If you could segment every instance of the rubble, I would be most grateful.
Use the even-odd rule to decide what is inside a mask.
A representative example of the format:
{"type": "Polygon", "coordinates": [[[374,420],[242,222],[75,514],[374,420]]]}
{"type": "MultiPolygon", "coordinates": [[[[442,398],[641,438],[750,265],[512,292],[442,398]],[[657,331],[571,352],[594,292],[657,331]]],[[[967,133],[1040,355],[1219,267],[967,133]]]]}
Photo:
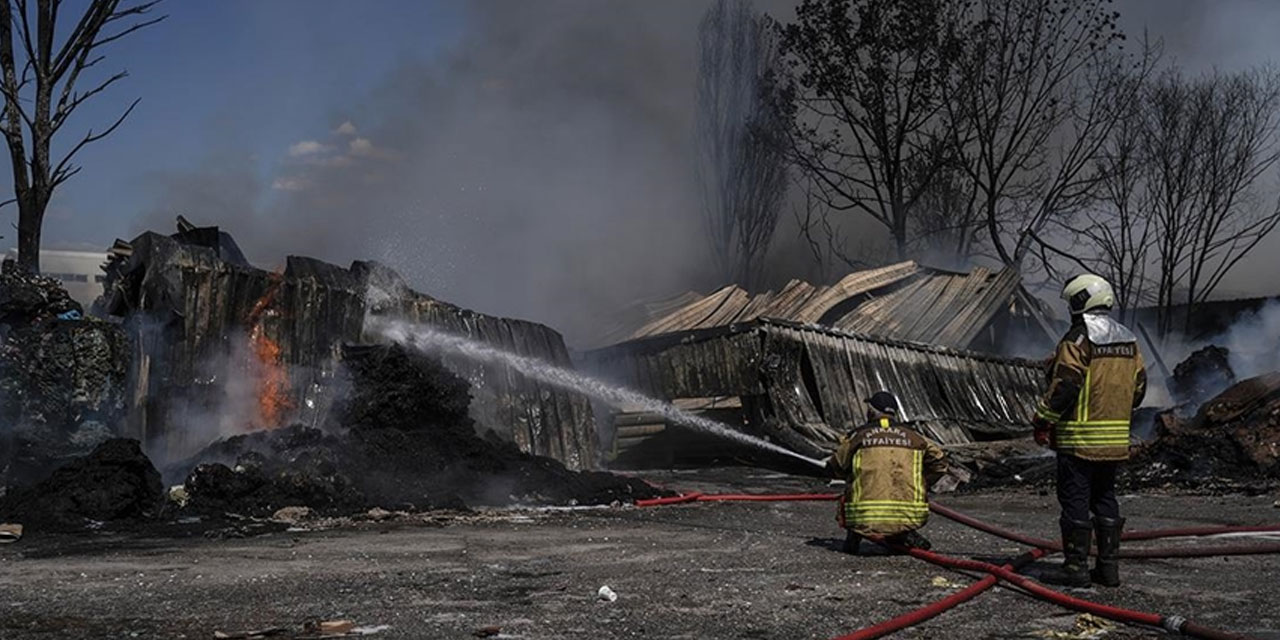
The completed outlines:
{"type": "Polygon", "coordinates": [[[13,268],[0,271],[0,325],[19,326],[28,326],[72,312],[83,316],[83,309],[55,279],[28,274],[13,268]]]}
{"type": "Polygon", "coordinates": [[[479,436],[466,410],[470,401],[469,386],[437,359],[396,346],[347,346],[343,348],[350,378],[348,395],[336,402],[328,431],[300,425],[231,437],[212,444],[199,454],[166,470],[167,477],[184,476],[189,509],[201,513],[231,512],[266,517],[286,507],[305,507],[325,516],[363,512],[385,517],[388,509],[421,510],[435,508],[463,509],[476,505],[533,504],[607,504],[664,494],[642,481],[600,472],[576,472],[549,458],[525,454],[513,443],[493,435],[479,436]]]}
{"type": "Polygon", "coordinates": [[[123,330],[111,323],[82,315],[82,309],[55,280],[10,270],[0,274],[0,432],[6,440],[0,444],[0,485],[32,482],[51,467],[85,454],[112,435],[112,429],[124,413],[129,356],[128,341],[123,330]]]}
{"type": "Polygon", "coordinates": [[[1175,367],[1171,383],[1171,391],[1178,402],[1193,407],[1197,407],[1224,389],[1236,382],[1236,375],[1229,362],[1230,351],[1226,348],[1213,345],[1209,345],[1194,352],[1175,367]]]}
{"type": "MultiPolygon", "coordinates": [[[[324,419],[311,426],[301,425],[237,435],[214,442],[194,456],[166,467],[163,479],[135,440],[109,439],[86,455],[61,465],[51,476],[10,489],[0,502],[0,515],[47,528],[82,528],[104,522],[145,520],[160,513],[210,526],[214,535],[244,535],[255,526],[237,526],[219,531],[217,523],[232,516],[252,523],[279,526],[319,517],[362,515],[368,520],[384,520],[404,512],[437,509],[467,510],[470,505],[605,505],[668,494],[644,482],[607,473],[572,471],[556,459],[524,453],[516,443],[487,431],[482,436],[469,412],[472,386],[437,358],[395,345],[343,345],[343,374],[334,387],[341,390],[324,419]]],[[[54,434],[59,430],[47,428],[34,433],[54,434]]]]}
{"type": "Polygon", "coordinates": [[[97,446],[90,454],[59,467],[47,478],[36,484],[11,490],[0,501],[0,518],[12,518],[29,526],[47,529],[78,529],[91,524],[111,521],[148,519],[157,515],[163,503],[164,492],[159,473],[142,451],[137,441],[125,439],[111,439],[97,446]]]}
{"type": "MultiPolygon", "coordinates": [[[[128,242],[118,241],[105,268],[104,294],[94,309],[108,317],[118,318],[138,347],[130,371],[135,382],[124,432],[143,439],[148,449],[170,458],[188,457],[208,444],[208,434],[218,429],[195,429],[189,424],[194,416],[220,416],[229,394],[247,385],[259,406],[256,415],[240,418],[245,430],[282,427],[297,421],[312,426],[327,411],[337,351],[342,343],[375,341],[379,338],[364,333],[366,319],[374,316],[427,325],[517,354],[564,366],[573,366],[562,336],[548,327],[527,321],[491,316],[463,309],[412,290],[393,269],[372,261],[356,261],[346,268],[305,257],[287,256],[280,270],[270,271],[249,266],[231,236],[215,227],[198,227],[180,219],[178,233],[169,236],[147,232],[128,242]]],[[[596,462],[595,422],[588,397],[527,378],[500,364],[482,364],[459,358],[446,358],[446,365],[474,385],[471,412],[477,423],[528,452],[553,457],[573,469],[591,468],[596,462]]]]}
{"type": "Polygon", "coordinates": [[[1047,485],[1054,477],[1056,459],[1052,451],[1035,443],[1031,438],[992,441],[945,447],[951,466],[968,472],[969,480],[958,484],[957,491],[967,493],[995,487],[1047,485]]]}
{"type": "Polygon", "coordinates": [[[1140,486],[1168,484],[1196,488],[1207,488],[1212,484],[1246,488],[1262,488],[1280,483],[1280,373],[1270,373],[1236,383],[1201,406],[1194,417],[1187,420],[1170,411],[1160,415],[1156,439],[1140,448],[1130,466],[1130,484],[1140,486]]]}

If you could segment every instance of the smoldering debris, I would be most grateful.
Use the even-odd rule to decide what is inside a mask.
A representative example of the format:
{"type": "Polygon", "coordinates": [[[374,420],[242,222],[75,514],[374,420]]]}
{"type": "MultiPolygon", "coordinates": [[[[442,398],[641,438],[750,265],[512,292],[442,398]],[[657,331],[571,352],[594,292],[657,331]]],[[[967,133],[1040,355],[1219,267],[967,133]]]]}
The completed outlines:
{"type": "Polygon", "coordinates": [[[124,412],[129,356],[127,335],[115,324],[83,315],[83,311],[56,280],[7,269],[0,276],[0,437],[0,486],[9,482],[29,482],[59,463],[87,453],[112,435],[111,428],[124,412]]]}
{"type": "Polygon", "coordinates": [[[215,443],[166,473],[172,477],[186,470],[185,485],[191,508],[203,512],[227,511],[266,516],[285,506],[304,506],[324,515],[364,510],[375,507],[411,510],[509,504],[605,504],[661,495],[661,491],[641,481],[606,473],[570,471],[554,459],[522,453],[515,444],[489,433],[481,437],[467,411],[471,399],[469,385],[434,358],[393,345],[345,345],[343,353],[349,391],[335,405],[329,432],[300,425],[236,436],[215,443]]]}
{"type": "Polygon", "coordinates": [[[10,518],[32,528],[54,529],[94,527],[109,521],[143,521],[157,517],[163,505],[163,487],[160,474],[144,454],[136,440],[110,439],[97,446],[93,451],[58,468],[45,479],[34,485],[10,491],[0,501],[0,520],[10,518]]]}
{"type": "Polygon", "coordinates": [[[1172,486],[1196,489],[1237,489],[1266,491],[1280,482],[1280,373],[1271,373],[1238,382],[1202,405],[1194,417],[1184,418],[1173,412],[1165,412],[1159,416],[1156,438],[1139,450],[1130,466],[1131,483],[1137,486],[1172,486]]]}
{"type": "Polygon", "coordinates": [[[133,440],[110,440],[88,456],[64,465],[43,482],[11,492],[0,514],[21,522],[37,522],[49,529],[82,528],[90,521],[146,521],[162,515],[171,520],[198,516],[207,523],[224,516],[266,518],[286,507],[303,507],[320,516],[336,516],[366,513],[372,508],[412,511],[498,505],[600,505],[670,494],[642,481],[602,472],[574,472],[554,459],[522,453],[516,445],[492,434],[479,435],[469,414],[470,385],[434,358],[393,345],[346,345],[343,350],[348,380],[324,429],[300,425],[234,436],[215,442],[195,456],[165,469],[165,482],[182,482],[185,500],[161,512],[162,478],[133,440]]]}
{"type": "Polygon", "coordinates": [[[1231,352],[1226,348],[1214,345],[1209,345],[1194,352],[1175,367],[1171,383],[1171,389],[1177,402],[1196,408],[1224,389],[1236,382],[1236,374],[1231,365],[1231,352]]]}
{"type": "MultiPolygon", "coordinates": [[[[333,398],[316,394],[317,388],[328,388],[341,343],[369,341],[364,331],[366,319],[379,314],[428,325],[526,356],[568,367],[571,359],[560,334],[548,327],[517,319],[500,318],[464,309],[410,289],[399,275],[381,264],[358,261],[346,268],[299,256],[289,256],[277,272],[246,266],[231,236],[215,227],[196,227],[180,219],[179,232],[171,236],[145,232],[130,242],[118,241],[105,270],[104,294],[95,310],[119,320],[138,346],[131,372],[136,379],[123,432],[144,437],[147,451],[165,462],[188,457],[214,439],[256,428],[274,428],[297,422],[315,426],[333,398]]],[[[585,395],[543,385],[500,366],[450,359],[447,364],[474,385],[471,412],[477,423],[516,443],[524,451],[554,457],[574,469],[590,467],[595,458],[595,426],[590,404],[585,395]]]]}

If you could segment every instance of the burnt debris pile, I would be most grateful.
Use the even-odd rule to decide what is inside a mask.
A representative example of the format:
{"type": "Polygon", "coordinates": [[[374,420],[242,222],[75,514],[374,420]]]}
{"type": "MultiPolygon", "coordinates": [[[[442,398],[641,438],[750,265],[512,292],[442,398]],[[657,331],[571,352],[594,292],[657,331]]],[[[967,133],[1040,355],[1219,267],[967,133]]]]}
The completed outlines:
{"type": "Polygon", "coordinates": [[[1161,413],[1157,423],[1157,437],[1138,451],[1130,472],[1132,484],[1149,486],[1166,484],[1194,489],[1268,487],[1280,482],[1280,373],[1270,373],[1236,383],[1202,405],[1194,417],[1184,418],[1173,412],[1161,413]]]}
{"type": "Polygon", "coordinates": [[[326,421],[315,427],[299,425],[238,435],[214,442],[195,456],[164,469],[164,482],[182,485],[183,503],[161,508],[161,477],[133,440],[111,439],[87,456],[64,465],[43,482],[10,491],[0,510],[1,516],[54,528],[83,527],[87,522],[148,519],[159,514],[168,517],[237,515],[267,517],[285,507],[306,507],[320,515],[349,515],[377,508],[408,511],[506,505],[599,505],[667,494],[642,481],[602,472],[572,471],[556,460],[521,452],[516,445],[491,433],[480,435],[468,413],[471,386],[434,358],[393,345],[346,345],[343,350],[346,375],[343,392],[326,421]]]}
{"type": "Polygon", "coordinates": [[[87,453],[112,435],[111,427],[124,412],[129,352],[127,335],[115,324],[85,316],[82,309],[55,279],[30,275],[8,265],[0,274],[0,439],[0,482],[30,482],[56,464],[87,453]]]}
{"type": "Polygon", "coordinates": [[[1175,367],[1170,383],[1171,391],[1178,402],[1194,408],[1204,403],[1229,386],[1236,382],[1236,374],[1230,363],[1230,353],[1228,349],[1214,345],[1209,345],[1194,352],[1175,367]]]}
{"type": "Polygon", "coordinates": [[[190,460],[169,471],[171,475],[191,469],[184,479],[190,507],[200,511],[227,511],[264,516],[286,506],[306,506],[320,513],[339,513],[374,507],[413,510],[511,504],[604,504],[660,495],[647,483],[606,473],[570,471],[554,459],[522,453],[517,446],[490,433],[479,435],[467,411],[471,400],[468,384],[435,359],[397,346],[345,345],[342,351],[348,386],[324,429],[300,426],[242,435],[216,442],[190,460]]]}
{"type": "Polygon", "coordinates": [[[152,519],[163,509],[163,487],[160,474],[141,450],[137,441],[114,438],[102,442],[88,454],[62,465],[46,478],[36,484],[9,491],[0,501],[0,520],[9,517],[28,526],[50,529],[91,527],[111,521],[152,519]]]}

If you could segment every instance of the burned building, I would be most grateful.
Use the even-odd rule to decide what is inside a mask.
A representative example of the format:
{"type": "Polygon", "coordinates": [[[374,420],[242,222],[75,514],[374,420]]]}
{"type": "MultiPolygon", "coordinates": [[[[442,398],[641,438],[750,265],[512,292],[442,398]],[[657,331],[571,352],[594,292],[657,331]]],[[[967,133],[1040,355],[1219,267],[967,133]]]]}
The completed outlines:
{"type": "MultiPolygon", "coordinates": [[[[1045,373],[1040,363],[983,353],[1015,328],[1039,333],[1048,349],[1053,345],[1035,302],[1021,291],[1016,272],[975,269],[968,273],[941,271],[906,262],[852,274],[826,288],[795,281],[779,292],[751,296],[732,286],[684,304],[644,323],[623,342],[584,354],[586,365],[596,373],[692,410],[702,411],[809,455],[821,455],[841,434],[863,420],[862,398],[883,387],[899,394],[904,417],[941,443],[954,444],[1027,433],[1045,373]]],[[[613,416],[618,445],[626,446],[667,428],[654,416],[624,412],[613,416]]]]}
{"type": "MultiPolygon", "coordinates": [[[[170,458],[190,454],[216,436],[301,422],[312,426],[322,419],[341,377],[337,375],[342,343],[371,341],[365,330],[366,317],[373,314],[423,323],[521,355],[567,366],[570,358],[559,333],[533,322],[495,317],[463,309],[411,290],[394,271],[378,263],[357,261],[347,268],[291,255],[277,273],[251,267],[228,234],[213,228],[197,228],[180,220],[180,231],[172,237],[150,232],[114,247],[98,312],[122,319],[133,338],[132,387],[126,436],[142,439],[153,453],[170,458]],[[248,415],[225,415],[228,405],[249,406],[248,415]],[[249,402],[225,402],[236,393],[247,394],[249,402]],[[214,434],[196,424],[219,422],[214,434]]],[[[522,451],[552,457],[574,470],[593,466],[597,439],[590,405],[584,396],[546,386],[499,365],[482,365],[445,356],[446,364],[472,384],[472,412],[478,426],[516,443],[522,451]]]]}

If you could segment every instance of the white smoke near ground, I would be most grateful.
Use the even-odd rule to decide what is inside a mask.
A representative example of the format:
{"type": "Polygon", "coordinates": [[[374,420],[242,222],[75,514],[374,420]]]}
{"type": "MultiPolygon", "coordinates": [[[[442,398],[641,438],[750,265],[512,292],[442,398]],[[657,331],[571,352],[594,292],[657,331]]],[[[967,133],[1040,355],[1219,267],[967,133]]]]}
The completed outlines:
{"type": "Polygon", "coordinates": [[[224,348],[218,349],[201,359],[195,369],[197,373],[183,397],[172,405],[166,420],[182,428],[169,430],[170,436],[159,442],[148,443],[154,448],[147,453],[161,466],[187,457],[215,441],[252,430],[252,426],[258,421],[258,392],[262,376],[247,335],[233,333],[227,339],[224,348]]]}
{"type": "MultiPolygon", "coordinates": [[[[1228,349],[1228,361],[1237,381],[1273,372],[1280,372],[1280,299],[1271,299],[1255,310],[1245,311],[1238,315],[1227,329],[1208,338],[1189,340],[1175,335],[1165,340],[1159,346],[1160,354],[1170,371],[1194,353],[1209,346],[1222,347],[1228,349]]],[[[1177,404],[1168,384],[1160,373],[1153,357],[1147,357],[1148,373],[1152,383],[1143,407],[1167,407],[1177,404]]],[[[1144,349],[1150,349],[1145,340],[1141,343],[1144,349]]],[[[1224,390],[1216,387],[1215,393],[1224,390]]]]}
{"type": "Polygon", "coordinates": [[[1242,379],[1280,370],[1280,300],[1271,300],[1256,311],[1248,312],[1239,317],[1229,330],[1214,340],[1208,342],[1227,348],[1230,353],[1230,363],[1238,378],[1242,379]]]}

